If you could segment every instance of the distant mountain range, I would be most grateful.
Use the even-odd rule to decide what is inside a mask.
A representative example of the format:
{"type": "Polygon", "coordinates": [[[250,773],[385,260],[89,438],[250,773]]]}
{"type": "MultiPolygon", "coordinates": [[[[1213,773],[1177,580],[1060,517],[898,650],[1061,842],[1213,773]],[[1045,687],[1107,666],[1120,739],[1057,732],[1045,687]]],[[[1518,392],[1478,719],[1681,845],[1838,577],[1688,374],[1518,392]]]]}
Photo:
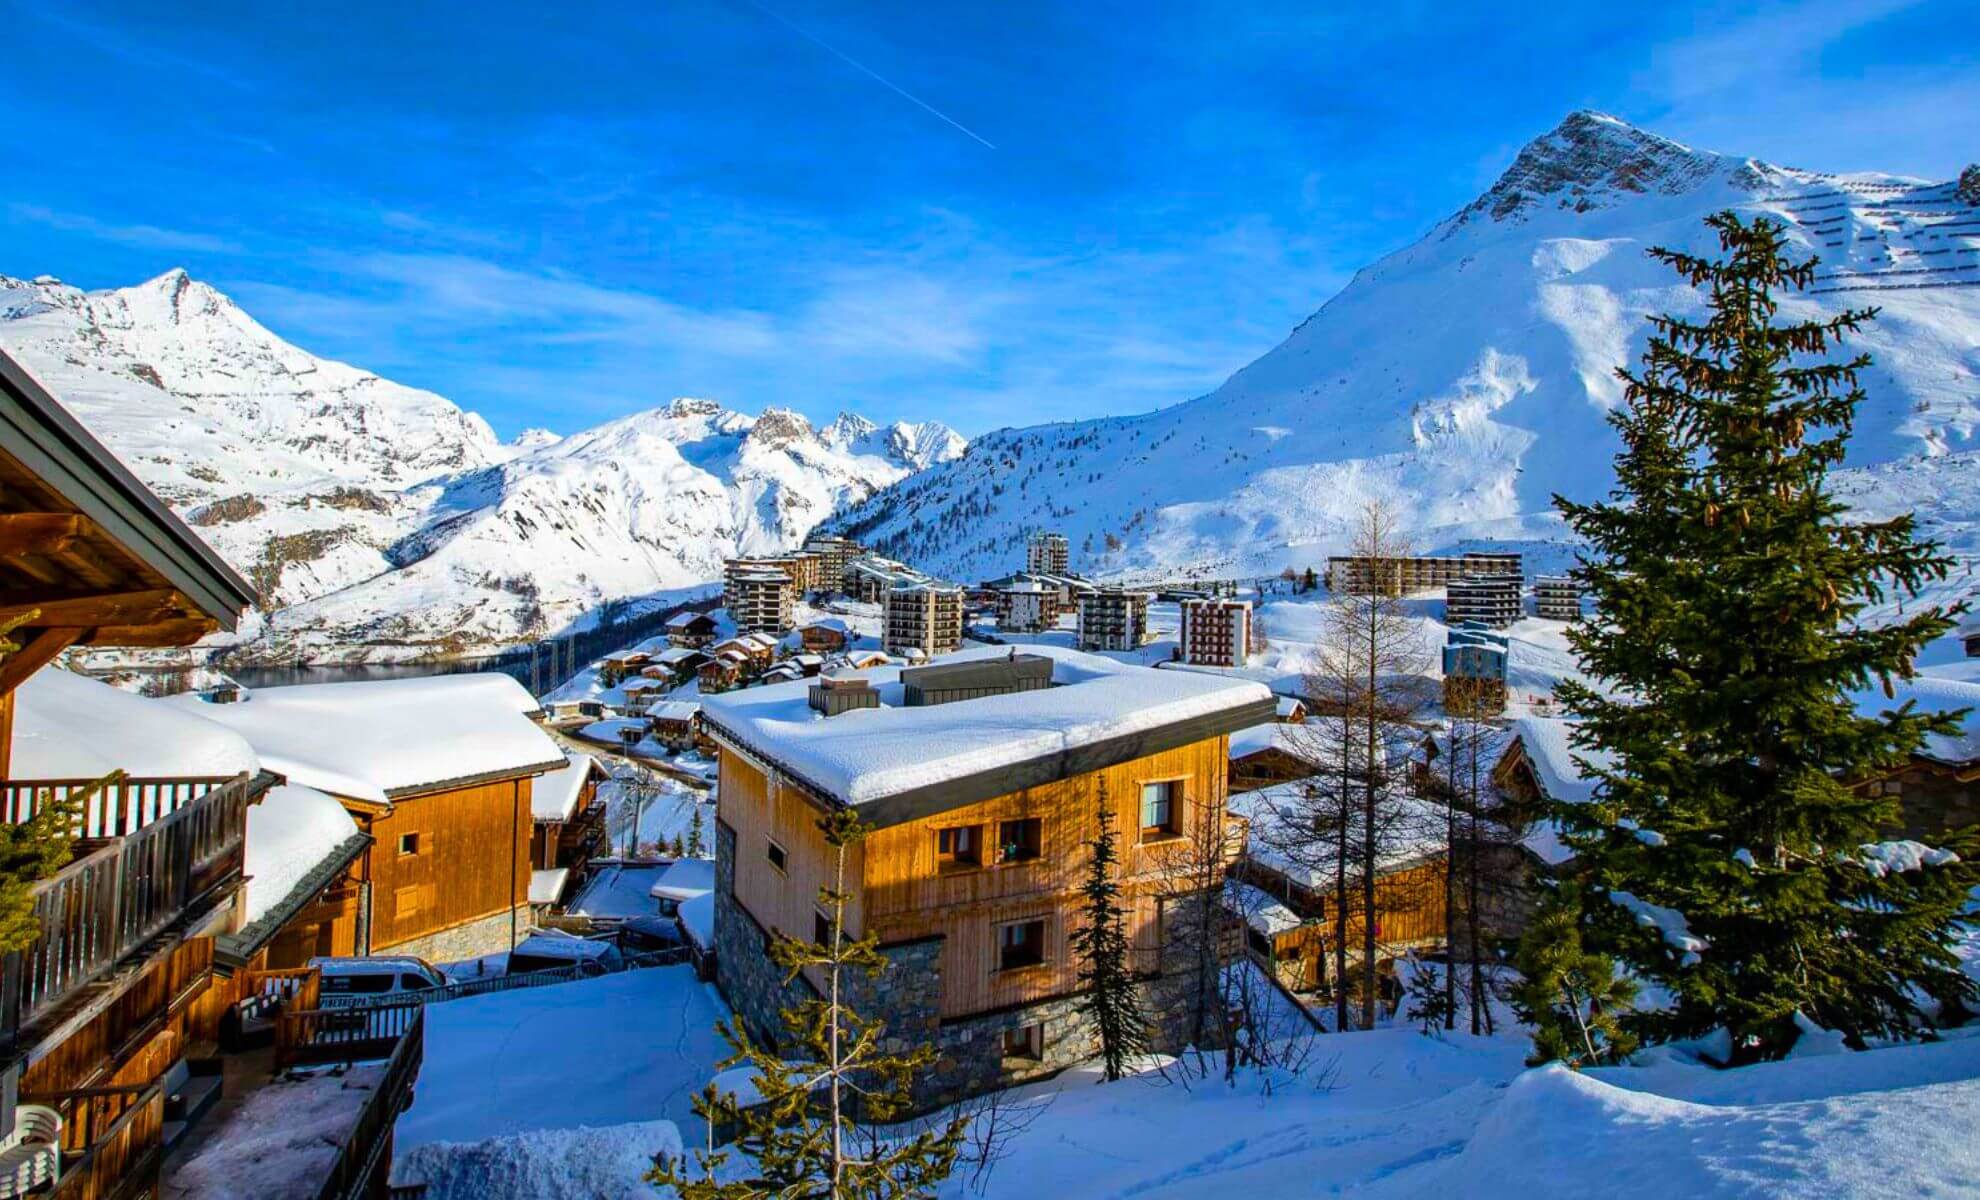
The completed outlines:
{"type": "Polygon", "coordinates": [[[1373,497],[1394,505],[1422,550],[1561,537],[1548,503],[1556,491],[1586,500],[1609,490],[1615,439],[1603,416],[1621,397],[1614,369],[1641,354],[1651,313],[1695,310],[1698,298],[1643,252],[1656,245],[1715,251],[1701,218],[1724,208],[1783,222],[1797,253],[1821,256],[1820,280],[1808,294],[1783,301],[1784,314],[1802,317],[1875,304],[1883,313],[1856,346],[1876,356],[1843,488],[1865,510],[1918,508],[1938,534],[1973,554],[1980,487],[1980,167],[1942,183],[1878,174],[1830,175],[1693,149],[1598,113],[1578,112],[1523,148],[1494,186],[1411,245],[1366,268],[1277,347],[1206,396],[1149,414],[1002,430],[977,438],[963,457],[908,478],[843,514],[832,523],[928,568],[969,579],[1021,565],[1026,532],[1047,527],[1070,535],[1074,568],[1095,574],[1152,577],[1174,572],[1261,573],[1310,564],[1340,549],[1352,516],[1373,497]]]}
{"type": "Polygon", "coordinates": [[[563,438],[536,429],[507,444],[451,401],[303,351],[268,332],[219,292],[176,271],[135,287],[87,293],[52,279],[0,279],[0,340],[260,588],[266,607],[239,636],[239,653],[270,661],[387,658],[476,651],[587,626],[608,602],[651,603],[718,578],[723,556],[789,547],[823,522],[942,575],[974,580],[1021,566],[1024,536],[1043,527],[1070,535],[1074,569],[1101,576],[1265,573],[1314,563],[1341,547],[1351,518],[1372,497],[1396,507],[1422,550],[1508,542],[1562,555],[1551,495],[1596,496],[1609,489],[1614,437],[1603,417],[1621,399],[1614,369],[1641,354],[1650,314],[1695,310],[1698,298],[1643,253],[1654,245],[1713,251],[1702,217],[1724,208],[1783,222],[1797,251],[1822,258],[1817,286],[1782,303],[1790,317],[1875,305],[1882,314],[1856,347],[1876,356],[1841,491],[1866,513],[1914,511],[1957,551],[1980,552],[1980,167],[1946,183],[1875,174],[1826,174],[1693,149],[1598,113],[1578,112],[1523,148],[1496,184],[1416,242],[1366,268],[1277,347],[1208,395],[1150,414],[999,430],[968,443],[940,422],[879,427],[849,413],[818,429],[788,410],[747,416],[706,400],[680,400],[563,438]]]}
{"type": "Polygon", "coordinates": [[[264,661],[383,659],[478,651],[587,626],[609,601],[651,602],[718,578],[723,557],[791,547],[828,514],[920,469],[958,456],[966,442],[941,423],[878,425],[850,413],[817,430],[796,413],[773,409],[753,418],[706,400],[683,399],[563,438],[535,429],[503,445],[484,420],[440,396],[309,354],[272,334],[216,289],[174,271],[134,287],[88,293],[47,277],[26,281],[0,276],[0,342],[255,585],[265,603],[240,634],[234,654],[264,661]]]}

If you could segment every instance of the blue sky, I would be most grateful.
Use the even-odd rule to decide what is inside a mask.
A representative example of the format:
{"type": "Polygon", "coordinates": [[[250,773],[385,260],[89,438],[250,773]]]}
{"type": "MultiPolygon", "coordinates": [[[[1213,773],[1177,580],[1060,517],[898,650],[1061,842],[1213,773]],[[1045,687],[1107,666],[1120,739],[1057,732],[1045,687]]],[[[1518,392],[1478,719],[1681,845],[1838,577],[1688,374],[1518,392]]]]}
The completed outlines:
{"type": "Polygon", "coordinates": [[[531,424],[566,432],[679,395],[711,396],[746,410],[782,404],[822,420],[847,407],[879,420],[941,418],[965,431],[1160,407],[1203,392],[1273,345],[1370,259],[1407,243],[1487,186],[1520,146],[1577,107],[1596,107],[1692,144],[1824,170],[1883,169],[1945,179],[1976,155],[1980,52],[1970,5],[1876,0],[1768,6],[1224,4],[651,0],[643,4],[136,4],[0,2],[9,60],[0,90],[0,274],[52,274],[87,287],[122,286],[182,264],[297,344],[442,393],[486,415],[506,437],[531,424]]]}

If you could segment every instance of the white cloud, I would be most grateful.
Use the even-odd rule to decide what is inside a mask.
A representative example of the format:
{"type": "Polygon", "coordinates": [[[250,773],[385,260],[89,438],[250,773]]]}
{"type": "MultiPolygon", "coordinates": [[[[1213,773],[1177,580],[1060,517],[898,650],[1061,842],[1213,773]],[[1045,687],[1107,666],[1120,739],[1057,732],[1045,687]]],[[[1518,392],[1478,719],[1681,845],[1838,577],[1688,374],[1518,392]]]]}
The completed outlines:
{"type": "Polygon", "coordinates": [[[148,224],[120,224],[102,221],[86,215],[60,212],[36,205],[15,203],[8,206],[8,214],[14,220],[119,244],[151,249],[223,254],[236,254],[244,252],[239,244],[214,235],[166,228],[148,224]]]}

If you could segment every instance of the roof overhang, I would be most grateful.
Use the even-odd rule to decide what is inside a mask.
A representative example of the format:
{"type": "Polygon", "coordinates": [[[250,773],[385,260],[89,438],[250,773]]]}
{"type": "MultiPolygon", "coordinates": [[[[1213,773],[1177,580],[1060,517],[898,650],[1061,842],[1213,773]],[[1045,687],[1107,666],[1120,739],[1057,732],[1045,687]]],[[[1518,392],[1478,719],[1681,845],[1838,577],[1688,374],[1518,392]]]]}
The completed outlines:
{"type": "MultiPolygon", "coordinates": [[[[213,630],[236,628],[241,613],[255,602],[253,589],[54,399],[17,361],[0,351],[0,460],[9,459],[60,501],[61,508],[81,519],[81,536],[96,552],[124,559],[131,581],[117,586],[129,618],[92,622],[75,640],[85,643],[184,645],[213,630]],[[137,601],[161,591],[171,593],[146,607],[137,601]]],[[[16,607],[41,603],[29,594],[8,599],[16,607]]]]}
{"type": "Polygon", "coordinates": [[[864,822],[878,829],[905,823],[970,804],[1117,765],[1248,728],[1274,718],[1276,701],[1267,697],[1138,732],[1100,740],[939,783],[910,789],[854,805],[780,763],[773,747],[758,745],[724,725],[711,709],[703,709],[703,725],[722,744],[767,767],[825,807],[855,807],[864,822]]]}

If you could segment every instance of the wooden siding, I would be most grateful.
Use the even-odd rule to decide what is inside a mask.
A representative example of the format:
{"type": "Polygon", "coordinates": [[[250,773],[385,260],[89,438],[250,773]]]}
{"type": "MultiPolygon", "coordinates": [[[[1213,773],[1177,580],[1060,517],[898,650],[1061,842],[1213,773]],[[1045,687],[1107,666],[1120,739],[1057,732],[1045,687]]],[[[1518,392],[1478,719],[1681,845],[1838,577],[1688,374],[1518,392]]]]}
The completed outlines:
{"type": "Polygon", "coordinates": [[[359,868],[371,884],[371,952],[382,952],[393,946],[527,904],[533,822],[530,810],[531,778],[498,781],[398,800],[389,814],[353,811],[374,840],[359,868]],[[418,835],[417,853],[401,854],[399,844],[405,835],[418,835]]]}
{"type": "MultiPolygon", "coordinates": [[[[877,830],[858,848],[848,870],[859,882],[851,927],[894,943],[938,935],[944,937],[942,1014],[950,1018],[1076,991],[1077,971],[1065,942],[1076,918],[1079,885],[1088,859],[1085,845],[1098,831],[1098,789],[1103,776],[1122,845],[1124,889],[1130,905],[1129,930],[1148,970],[1154,968],[1165,867],[1176,846],[1186,843],[1194,820],[1222,821],[1227,741],[1221,736],[1108,768],[954,809],[925,819],[877,830]],[[937,866],[937,830],[981,824],[983,861],[993,863],[998,822],[1033,817],[1040,819],[1040,856],[1028,862],[944,871],[937,866]],[[1140,787],[1145,781],[1182,780],[1181,834],[1165,845],[1140,843],[1140,787]],[[1042,917],[1046,920],[1046,963],[1003,973],[994,969],[999,925],[1042,917]]],[[[737,835],[736,889],[739,900],[760,922],[798,936],[809,936],[815,894],[831,859],[815,826],[819,810],[793,788],[767,795],[764,775],[725,748],[721,757],[720,813],[737,835]],[[765,841],[774,836],[789,854],[790,876],[779,876],[765,860],[765,841]]]]}
{"type": "Polygon", "coordinates": [[[357,953],[362,899],[362,889],[352,873],[347,874],[321,893],[278,931],[252,965],[271,970],[299,967],[315,956],[349,956],[357,953]]]}
{"type": "Polygon", "coordinates": [[[157,1061],[161,1046],[176,1050],[188,1042],[206,1040],[198,1002],[212,983],[213,940],[205,937],[186,940],[142,970],[136,979],[106,1008],[25,1069],[20,1084],[21,1091],[40,1093],[65,1092],[115,1083],[147,1083],[178,1055],[157,1061]]]}
{"type": "MultiPolygon", "coordinates": [[[[737,900],[765,929],[807,939],[812,935],[818,890],[831,882],[834,854],[816,825],[823,811],[792,787],[772,786],[762,771],[725,747],[720,756],[718,817],[734,831],[736,839],[735,887],[737,900]],[[779,873],[768,860],[767,848],[772,839],[785,850],[787,870],[779,873]]],[[[865,845],[853,847],[847,858],[846,879],[854,897],[846,912],[847,931],[857,937],[863,928],[862,903],[857,891],[865,845]]]]}

